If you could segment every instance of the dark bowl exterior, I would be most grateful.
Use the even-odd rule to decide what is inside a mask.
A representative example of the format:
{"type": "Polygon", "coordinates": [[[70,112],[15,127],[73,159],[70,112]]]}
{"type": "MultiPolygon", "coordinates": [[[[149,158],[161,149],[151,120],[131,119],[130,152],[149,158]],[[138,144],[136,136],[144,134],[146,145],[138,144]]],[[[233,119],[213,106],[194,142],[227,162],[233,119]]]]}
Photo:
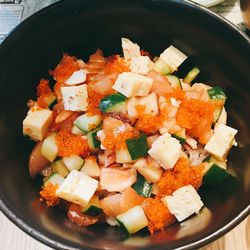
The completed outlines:
{"type": "Polygon", "coordinates": [[[13,31],[0,46],[0,136],[1,140],[0,153],[0,207],[7,217],[27,233],[53,248],[62,249],[188,249],[197,248],[210,242],[230,230],[244,219],[250,212],[250,108],[250,83],[249,79],[250,61],[250,44],[248,38],[228,22],[204,8],[186,1],[171,0],[167,1],[97,0],[88,1],[82,0],[65,0],[44,9],[26,20],[13,31]],[[194,216],[180,224],[173,225],[164,232],[149,236],[146,231],[127,239],[120,230],[99,225],[87,228],[81,228],[69,222],[63,210],[47,208],[39,202],[38,194],[41,181],[39,177],[33,180],[29,177],[27,165],[29,153],[33,145],[29,140],[22,137],[22,121],[26,114],[26,101],[35,95],[35,87],[41,77],[48,77],[48,69],[53,69],[61,58],[63,52],[85,59],[99,47],[108,55],[121,52],[120,45],[120,37],[128,37],[156,56],[171,43],[196,60],[202,72],[198,80],[209,84],[222,86],[229,97],[226,106],[230,116],[229,124],[239,130],[237,137],[239,147],[233,149],[229,158],[229,165],[233,166],[239,181],[227,183],[221,190],[199,190],[206,207],[199,216],[194,216]]]}

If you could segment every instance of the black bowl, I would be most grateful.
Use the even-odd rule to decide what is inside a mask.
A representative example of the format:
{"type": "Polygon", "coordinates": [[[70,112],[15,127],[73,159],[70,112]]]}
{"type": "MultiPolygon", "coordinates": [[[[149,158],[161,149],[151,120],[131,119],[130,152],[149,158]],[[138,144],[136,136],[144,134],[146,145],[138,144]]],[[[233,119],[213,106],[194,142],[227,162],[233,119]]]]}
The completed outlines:
{"type": "Polygon", "coordinates": [[[186,1],[128,0],[119,1],[111,0],[102,1],[66,0],[53,5],[33,15],[16,28],[5,40],[0,47],[0,136],[1,140],[0,153],[0,199],[0,207],[7,217],[27,233],[51,247],[62,249],[184,249],[197,248],[217,238],[231,229],[239,223],[249,214],[250,184],[250,129],[250,91],[249,72],[250,44],[248,38],[228,22],[204,8],[186,1]],[[240,146],[233,149],[229,158],[229,165],[233,166],[238,182],[233,179],[216,190],[199,190],[207,207],[198,216],[194,216],[183,223],[171,226],[166,231],[150,236],[146,231],[127,239],[120,230],[103,226],[95,226],[88,228],[81,228],[69,222],[64,212],[56,209],[48,209],[39,203],[38,196],[40,178],[33,180],[29,177],[27,165],[28,157],[33,144],[22,136],[22,121],[26,114],[26,101],[35,95],[35,87],[41,77],[48,77],[48,68],[53,69],[60,59],[64,51],[85,59],[99,47],[107,54],[120,53],[120,37],[128,37],[156,56],[172,43],[195,60],[202,72],[199,80],[223,87],[228,96],[227,107],[230,119],[228,123],[239,130],[237,137],[240,146]]]}

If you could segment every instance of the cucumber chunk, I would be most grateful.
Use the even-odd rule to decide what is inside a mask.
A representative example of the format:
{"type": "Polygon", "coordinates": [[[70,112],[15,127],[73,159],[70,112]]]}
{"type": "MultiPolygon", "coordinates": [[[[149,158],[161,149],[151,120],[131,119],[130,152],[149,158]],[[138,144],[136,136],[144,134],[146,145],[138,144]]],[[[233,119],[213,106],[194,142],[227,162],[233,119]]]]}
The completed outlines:
{"type": "Polygon", "coordinates": [[[83,213],[90,216],[95,216],[99,215],[102,211],[102,210],[99,199],[97,195],[94,195],[89,202],[87,206],[82,209],[82,213],[83,213]]]}
{"type": "Polygon", "coordinates": [[[214,105],[215,107],[214,112],[213,117],[214,115],[213,123],[216,123],[218,120],[222,112],[222,110],[226,100],[226,96],[222,89],[223,88],[218,87],[214,87],[212,88],[207,90],[210,100],[216,105],[214,105]]]}
{"type": "Polygon", "coordinates": [[[41,148],[41,153],[48,161],[52,162],[56,159],[58,151],[58,148],[56,142],[56,134],[50,134],[43,142],[41,148]]]}
{"type": "Polygon", "coordinates": [[[185,76],[183,81],[188,84],[192,84],[190,83],[197,77],[200,72],[199,68],[195,67],[190,71],[189,71],[187,75],[185,76]]]}
{"type": "Polygon", "coordinates": [[[52,174],[48,177],[44,183],[44,186],[48,185],[48,183],[50,183],[54,185],[58,185],[58,187],[60,187],[64,181],[65,179],[65,178],[61,176],[61,175],[57,173],[54,173],[52,174]]]}
{"type": "Polygon", "coordinates": [[[97,128],[96,130],[92,131],[87,134],[88,146],[89,144],[90,149],[95,149],[100,148],[101,143],[97,138],[97,132],[102,128],[97,128]]]}
{"type": "Polygon", "coordinates": [[[171,73],[171,69],[168,65],[168,64],[163,61],[162,59],[158,59],[155,63],[153,69],[158,72],[164,75],[170,74],[171,73]]]}
{"type": "Polygon", "coordinates": [[[212,187],[217,185],[221,183],[228,175],[227,171],[216,164],[213,164],[204,175],[202,180],[203,184],[207,185],[208,186],[212,186],[212,187]]]}
{"type": "Polygon", "coordinates": [[[147,138],[145,134],[141,133],[138,138],[131,139],[127,139],[126,142],[128,150],[132,160],[133,160],[137,159],[146,155],[149,149],[147,142],[147,138]]]}
{"type": "Polygon", "coordinates": [[[99,106],[98,106],[101,111],[105,113],[106,112],[124,112],[125,108],[125,103],[126,97],[123,95],[119,93],[115,93],[110,95],[109,95],[103,98],[100,102],[99,106]]]}
{"type": "Polygon", "coordinates": [[[132,189],[133,188],[139,195],[146,197],[150,197],[151,196],[152,188],[152,184],[148,183],[142,175],[138,174],[137,176],[137,180],[134,185],[133,183],[132,189]]]}
{"type": "Polygon", "coordinates": [[[82,166],[84,163],[84,161],[80,156],[76,155],[72,155],[68,157],[63,157],[62,160],[64,164],[67,168],[69,171],[76,170],[80,170],[82,166]]]}
{"type": "Polygon", "coordinates": [[[56,96],[53,94],[50,95],[45,97],[44,100],[47,105],[49,109],[52,109],[53,107],[56,103],[56,96]]]}
{"type": "Polygon", "coordinates": [[[208,162],[210,167],[211,166],[214,164],[215,164],[222,168],[227,169],[227,165],[226,161],[221,161],[210,155],[211,156],[206,157],[203,161],[204,162],[208,162]]]}
{"type": "Polygon", "coordinates": [[[97,127],[101,124],[101,116],[99,115],[91,115],[87,113],[84,114],[80,116],[74,121],[74,125],[84,132],[89,132],[97,127]]]}
{"type": "Polygon", "coordinates": [[[182,130],[176,133],[171,135],[173,137],[177,139],[181,144],[182,146],[186,141],[186,136],[185,129],[182,130]]]}
{"type": "Polygon", "coordinates": [[[69,170],[68,169],[64,164],[62,160],[60,160],[62,159],[58,160],[52,163],[51,167],[52,167],[53,172],[56,172],[63,177],[65,177],[69,174],[69,170]]]}
{"type": "Polygon", "coordinates": [[[180,79],[176,76],[174,75],[168,75],[166,76],[168,80],[171,84],[172,87],[175,88],[182,88],[181,85],[180,79]]]}
{"type": "Polygon", "coordinates": [[[211,100],[226,100],[226,95],[222,89],[221,87],[214,87],[212,88],[207,90],[209,96],[211,100]]]}
{"type": "Polygon", "coordinates": [[[117,220],[121,228],[128,234],[133,234],[137,232],[148,225],[148,221],[146,216],[141,206],[138,205],[130,209],[124,213],[120,214],[121,215],[116,216],[116,220],[117,220]]]}
{"type": "Polygon", "coordinates": [[[73,134],[80,135],[80,136],[85,135],[85,132],[84,132],[77,127],[78,126],[73,125],[72,129],[71,130],[72,135],[73,134]]]}

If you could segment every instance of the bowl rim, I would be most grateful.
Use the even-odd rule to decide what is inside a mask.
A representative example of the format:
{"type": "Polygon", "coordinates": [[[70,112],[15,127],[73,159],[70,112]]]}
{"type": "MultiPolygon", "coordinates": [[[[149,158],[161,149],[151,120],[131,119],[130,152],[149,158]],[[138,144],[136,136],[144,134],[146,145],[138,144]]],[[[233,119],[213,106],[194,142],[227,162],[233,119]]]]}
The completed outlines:
{"type": "MultiPolygon", "coordinates": [[[[0,211],[13,223],[20,229],[27,234],[33,238],[46,245],[55,249],[66,250],[79,250],[79,248],[74,247],[52,239],[44,234],[38,230],[29,226],[23,219],[19,217],[12,211],[11,206],[8,207],[4,202],[2,197],[0,197],[0,211]]],[[[250,203],[237,216],[227,223],[222,227],[216,231],[209,234],[202,238],[198,237],[196,241],[191,241],[184,246],[172,248],[172,250],[181,250],[196,249],[206,245],[222,236],[231,230],[235,227],[247,217],[250,213],[250,203]]],[[[250,45],[250,38],[238,27],[225,18],[216,13],[209,9],[197,3],[193,2],[189,0],[169,0],[174,3],[182,4],[194,9],[198,10],[214,19],[219,22],[224,24],[242,39],[250,45]]],[[[44,13],[59,6],[71,1],[72,0],[61,0],[46,7],[36,12],[27,18],[15,27],[4,39],[0,45],[0,53],[5,46],[15,33],[17,31],[25,25],[38,17],[44,13]]],[[[163,0],[148,0],[153,1],[160,3],[165,1],[163,0]]],[[[162,249],[162,246],[157,246],[154,250],[162,249]]]]}

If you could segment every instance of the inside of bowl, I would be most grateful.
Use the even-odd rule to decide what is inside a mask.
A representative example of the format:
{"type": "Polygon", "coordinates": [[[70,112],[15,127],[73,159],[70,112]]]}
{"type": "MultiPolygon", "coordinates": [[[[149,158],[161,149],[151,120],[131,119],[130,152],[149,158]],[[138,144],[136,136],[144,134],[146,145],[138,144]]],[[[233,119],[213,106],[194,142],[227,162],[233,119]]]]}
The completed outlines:
{"type": "Polygon", "coordinates": [[[158,249],[174,248],[202,240],[212,233],[216,232],[240,214],[249,205],[250,189],[250,158],[249,153],[250,137],[249,132],[250,120],[249,43],[240,36],[235,30],[208,14],[189,4],[181,1],[119,1],[64,1],[44,11],[29,19],[7,38],[0,49],[0,136],[1,140],[0,153],[0,196],[8,208],[19,218],[27,224],[26,230],[37,237],[44,240],[44,236],[52,240],[45,240],[54,246],[63,248],[62,244],[77,248],[82,247],[96,249],[147,249],[151,248],[158,249]],[[238,179],[238,182],[230,182],[220,190],[211,190],[204,188],[199,190],[206,207],[197,216],[193,216],[180,224],[176,224],[163,231],[150,236],[146,230],[130,238],[126,237],[121,230],[101,225],[97,225],[87,228],[81,228],[69,221],[64,211],[59,209],[47,208],[39,202],[38,192],[41,182],[40,178],[31,179],[28,174],[28,156],[34,144],[22,136],[22,121],[27,112],[26,101],[35,96],[35,87],[41,77],[48,77],[48,69],[52,69],[56,66],[64,52],[74,55],[85,60],[98,48],[102,49],[106,56],[116,53],[121,53],[120,37],[127,37],[136,42],[144,49],[154,55],[158,55],[171,44],[177,47],[190,57],[194,57],[201,71],[198,81],[223,87],[228,97],[226,107],[229,114],[229,125],[240,130],[237,136],[238,147],[233,149],[229,158],[229,163],[238,179]]]}

